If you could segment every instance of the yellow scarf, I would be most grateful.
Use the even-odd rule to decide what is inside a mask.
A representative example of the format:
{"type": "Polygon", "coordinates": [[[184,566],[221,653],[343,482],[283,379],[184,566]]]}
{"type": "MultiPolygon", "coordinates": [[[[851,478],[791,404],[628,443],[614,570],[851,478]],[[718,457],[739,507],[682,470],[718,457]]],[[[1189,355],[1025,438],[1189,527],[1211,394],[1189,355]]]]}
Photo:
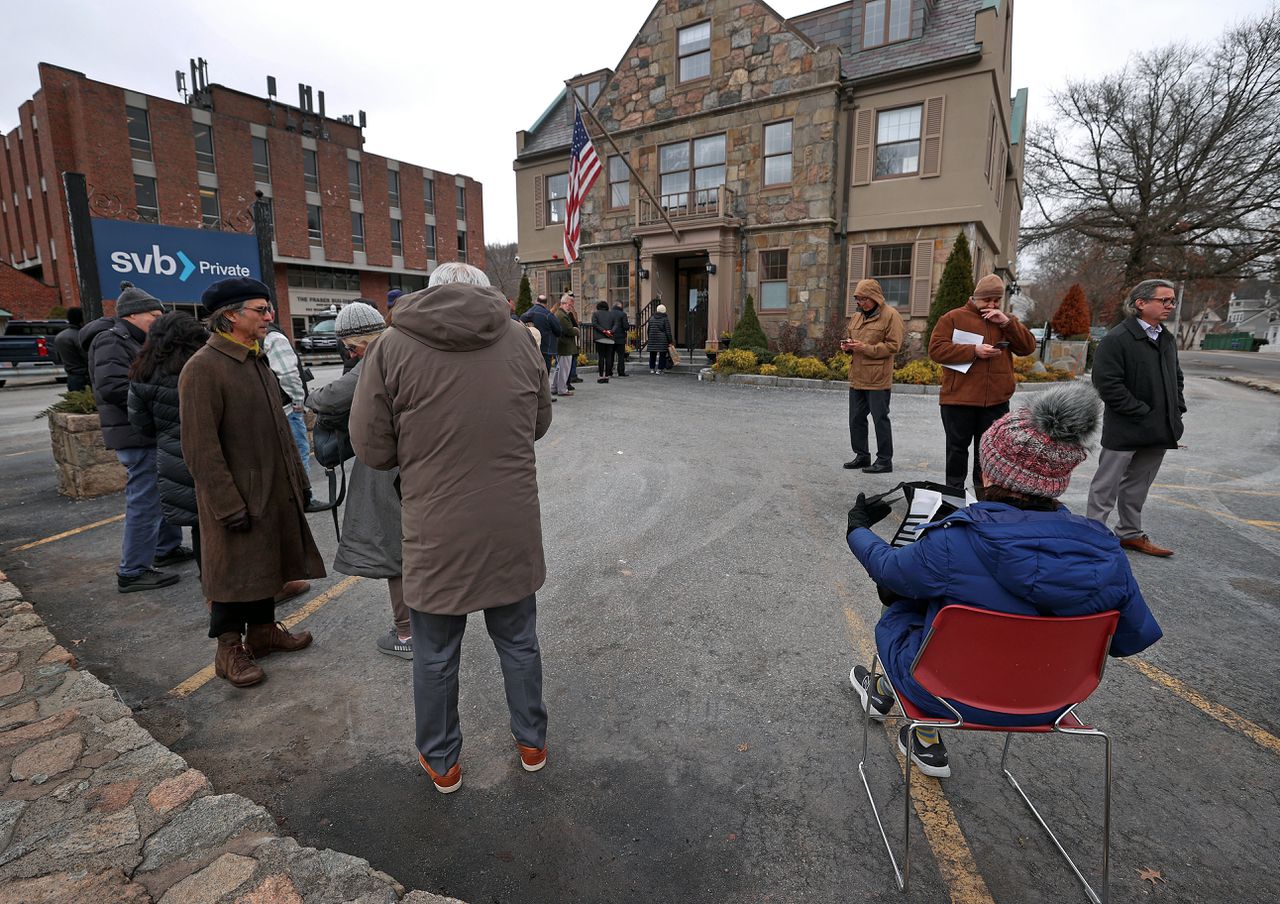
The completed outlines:
{"type": "Polygon", "coordinates": [[[222,331],[218,331],[218,335],[222,336],[232,342],[248,349],[254,355],[261,355],[261,350],[259,340],[255,340],[251,346],[235,338],[232,334],[222,331]]]}

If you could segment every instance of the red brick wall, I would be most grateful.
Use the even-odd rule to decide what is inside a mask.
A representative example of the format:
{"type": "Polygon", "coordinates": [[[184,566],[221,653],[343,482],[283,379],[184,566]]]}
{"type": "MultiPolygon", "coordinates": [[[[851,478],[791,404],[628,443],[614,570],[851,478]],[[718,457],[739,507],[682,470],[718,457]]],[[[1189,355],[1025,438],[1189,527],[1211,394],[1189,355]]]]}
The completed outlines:
{"type": "Polygon", "coordinates": [[[428,259],[425,248],[425,203],[423,195],[423,168],[403,163],[400,166],[400,176],[403,256],[406,268],[426,269],[428,259]]]}
{"type": "Polygon", "coordinates": [[[386,295],[390,288],[388,274],[376,272],[362,271],[360,275],[360,292],[362,297],[374,304],[385,317],[386,313],[386,295]]]}
{"type": "Polygon", "coordinates": [[[28,257],[34,257],[40,250],[39,236],[35,229],[32,206],[39,193],[38,179],[33,179],[28,162],[32,137],[30,122],[32,104],[29,100],[19,108],[21,138],[10,148],[11,172],[15,185],[16,201],[11,193],[6,200],[15,209],[19,229],[28,257]],[[31,195],[28,199],[28,189],[31,195]]]}
{"type": "Polygon", "coordinates": [[[467,253],[468,263],[481,269],[485,268],[486,264],[483,219],[483,201],[481,184],[467,177],[465,188],[467,218],[467,253]]]}
{"type": "Polygon", "coordinates": [[[150,125],[154,163],[156,170],[157,194],[161,222],[167,225],[198,229],[202,222],[198,190],[191,108],[183,104],[161,101],[151,97],[148,102],[148,117],[150,125]]]}
{"type": "MultiPolygon", "coordinates": [[[[294,134],[301,134],[302,116],[297,110],[287,110],[285,106],[279,103],[268,104],[267,100],[220,86],[212,86],[210,90],[214,109],[223,114],[247,121],[284,129],[290,117],[299,131],[294,134]]],[[[356,149],[361,148],[363,140],[359,128],[333,119],[326,119],[323,126],[329,135],[328,142],[356,149]]],[[[282,92],[279,99],[288,104],[296,103],[296,85],[282,92]]],[[[312,113],[305,117],[306,122],[314,126],[318,125],[318,117],[312,113]]]]}
{"type": "Polygon", "coordinates": [[[282,330],[291,340],[295,340],[292,330],[292,317],[289,302],[287,279],[287,266],[278,264],[274,268],[274,287],[278,308],[276,320],[282,330]]]}
{"type": "Polygon", "coordinates": [[[4,263],[0,263],[0,307],[11,312],[14,320],[37,319],[47,319],[52,308],[62,305],[58,290],[52,286],[46,285],[18,271],[4,263]]]}
{"type": "Polygon", "coordinates": [[[0,146],[0,197],[4,200],[3,226],[0,230],[0,252],[3,256],[3,262],[8,263],[11,256],[18,261],[24,261],[30,257],[31,237],[24,236],[19,226],[19,210],[13,199],[22,175],[19,152],[18,129],[14,129],[5,136],[5,144],[0,146]]]}
{"type": "Polygon", "coordinates": [[[362,167],[365,240],[365,247],[368,265],[390,267],[392,262],[392,254],[390,246],[390,220],[388,191],[389,179],[387,172],[386,158],[362,153],[362,167]]]}
{"type": "Polygon", "coordinates": [[[271,171],[275,236],[278,253],[284,257],[309,258],[310,250],[307,227],[302,147],[298,135],[279,129],[270,129],[268,133],[268,149],[271,171]]]}
{"type": "Polygon", "coordinates": [[[213,131],[219,198],[223,218],[237,225],[245,215],[252,216],[252,206],[255,200],[255,182],[252,163],[252,139],[248,123],[225,116],[215,114],[213,118],[213,131]]]}
{"type": "Polygon", "coordinates": [[[455,198],[455,176],[436,172],[435,177],[435,211],[437,231],[437,262],[442,263],[456,260],[457,236],[455,198]]]}
{"type": "Polygon", "coordinates": [[[346,149],[331,143],[318,142],[318,171],[322,207],[324,252],[327,260],[341,262],[353,262],[350,200],[348,186],[346,149]]]}

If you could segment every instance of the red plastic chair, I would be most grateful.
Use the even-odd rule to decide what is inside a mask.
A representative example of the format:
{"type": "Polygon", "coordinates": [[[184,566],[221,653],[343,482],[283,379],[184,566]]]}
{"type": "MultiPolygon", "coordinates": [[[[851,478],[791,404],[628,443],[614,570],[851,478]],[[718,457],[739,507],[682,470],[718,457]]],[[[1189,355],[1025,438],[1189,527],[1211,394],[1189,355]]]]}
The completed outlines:
{"type": "MultiPolygon", "coordinates": [[[[894,689],[894,695],[909,727],[908,740],[916,726],[1006,733],[1000,770],[1030,809],[1083,886],[1090,902],[1105,904],[1109,898],[1109,848],[1112,763],[1110,736],[1078,720],[1073,708],[1089,697],[1100,682],[1119,615],[1114,611],[1079,617],[1057,618],[1014,615],[952,604],[940,610],[912,666],[912,676],[952,714],[951,720],[926,714],[894,689]],[[1105,769],[1101,895],[1095,892],[1006,766],[1011,739],[1014,733],[1085,735],[1105,740],[1105,769]],[[1025,727],[994,726],[965,721],[948,700],[986,710],[1017,715],[1063,712],[1055,721],[1025,727]]],[[[859,771],[901,890],[907,893],[910,879],[910,831],[912,759],[906,756],[902,870],[899,866],[868,782],[866,768],[870,714],[864,711],[863,748],[859,771]]],[[[872,682],[880,672],[878,653],[871,665],[872,682]]]]}

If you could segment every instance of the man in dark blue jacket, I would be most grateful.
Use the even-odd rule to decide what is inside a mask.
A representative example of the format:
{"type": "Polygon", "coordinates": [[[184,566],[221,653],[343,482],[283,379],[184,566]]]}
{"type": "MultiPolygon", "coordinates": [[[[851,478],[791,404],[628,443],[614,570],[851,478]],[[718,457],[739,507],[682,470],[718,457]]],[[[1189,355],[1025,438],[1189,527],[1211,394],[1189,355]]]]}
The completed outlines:
{"type": "Polygon", "coordinates": [[[562,334],[562,329],[556,316],[549,310],[546,294],[539,294],[534,304],[520,319],[525,323],[531,324],[540,332],[540,347],[549,375],[552,369],[558,339],[562,334]]]}
{"type": "Polygon", "coordinates": [[[101,318],[84,327],[78,338],[87,352],[89,376],[99,414],[105,447],[114,450],[127,473],[122,557],[117,572],[117,589],[122,593],[156,589],[177,583],[179,575],[156,570],[155,565],[172,565],[195,558],[192,550],[181,545],[182,529],[164,522],[157,479],[157,452],[155,440],[142,435],[130,423],[128,413],[129,368],[138,356],[152,323],[164,313],[163,303],[128,282],[122,282],[114,318],[101,318]]]}
{"type": "Polygon", "coordinates": [[[1115,529],[1123,548],[1158,557],[1170,557],[1174,551],[1154,544],[1141,528],[1141,511],[1167,449],[1175,449],[1183,432],[1182,415],[1186,410],[1175,338],[1161,325],[1174,310],[1176,294],[1173,282],[1153,278],[1139,283],[1130,293],[1127,304],[1132,315],[1102,338],[1095,352],[1092,379],[1105,405],[1101,450],[1087,503],[1087,516],[1105,523],[1114,506],[1119,520],[1115,529]]]}
{"type": "MultiPolygon", "coordinates": [[[[983,434],[980,449],[986,498],[918,531],[915,543],[893,548],[868,528],[890,510],[884,502],[867,503],[862,494],[849,514],[847,541],[855,556],[891,602],[876,627],[876,648],[892,687],[928,714],[950,719],[951,713],[911,675],[912,666],[938,612],[952,602],[1019,615],[1065,617],[1117,610],[1121,616],[1109,650],[1112,656],[1132,656],[1163,636],[1143,597],[1117,538],[1100,523],[1070,512],[1056,500],[1067,488],[1072,470],[1087,457],[1084,444],[1098,422],[1098,397],[1089,386],[1063,386],[1038,394],[1031,404],[1004,416],[983,434]]],[[[918,729],[910,744],[913,763],[929,776],[944,777],[950,774],[946,750],[936,729],[918,729]]],[[[890,688],[857,665],[849,677],[872,719],[882,720],[894,704],[890,688]]],[[[951,701],[964,719],[996,725],[1043,724],[1061,713],[1017,717],[976,709],[951,701]]],[[[907,754],[906,725],[899,735],[899,748],[907,754]]]]}

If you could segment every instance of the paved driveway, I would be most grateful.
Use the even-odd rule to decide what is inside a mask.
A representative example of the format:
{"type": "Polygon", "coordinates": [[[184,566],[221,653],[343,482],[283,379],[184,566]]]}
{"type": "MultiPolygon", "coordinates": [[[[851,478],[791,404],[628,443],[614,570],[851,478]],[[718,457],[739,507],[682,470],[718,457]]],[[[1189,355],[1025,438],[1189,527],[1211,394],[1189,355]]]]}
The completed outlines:
{"type": "MultiPolygon", "coordinates": [[[[385,584],[331,576],[281,613],[301,615],[318,640],[305,654],[266,659],[267,684],[244,692],[199,676],[213,656],[194,570],[161,594],[117,595],[112,574],[120,538],[116,521],[25,549],[19,547],[117,515],[119,497],[74,505],[55,496],[43,425],[6,397],[0,413],[0,563],[81,662],[115,687],[145,725],[224,789],[259,800],[300,842],[361,855],[409,884],[479,902],[900,900],[856,775],[860,727],[846,673],[866,656],[880,604],[842,541],[845,513],[857,491],[940,474],[943,440],[934,396],[899,396],[893,403],[898,472],[877,479],[839,469],[848,452],[844,394],[760,389],[641,374],[561,400],[538,456],[550,579],[538,598],[551,724],[549,766],[533,776],[520,771],[508,736],[498,666],[479,617],[472,618],[461,673],[466,788],[449,798],[434,793],[414,761],[408,663],[375,653],[372,642],[391,622],[385,584]]],[[[1133,559],[1135,573],[1167,636],[1139,662],[1111,662],[1102,689],[1084,711],[1117,738],[1112,900],[1275,900],[1280,881],[1269,867],[1280,820],[1275,788],[1280,754],[1274,639],[1280,618],[1280,404],[1273,396],[1210,380],[1190,379],[1187,448],[1169,455],[1146,514],[1153,538],[1178,550],[1173,560],[1133,559]],[[1142,869],[1160,871],[1163,885],[1139,879],[1142,869]]],[[[1072,901],[1075,883],[998,773],[999,739],[968,736],[951,741],[954,776],[940,785],[926,780],[925,832],[917,834],[916,901],[1072,901]]],[[[1069,846],[1096,862],[1101,758],[1089,743],[1017,742],[1016,765],[1043,800],[1069,846]]],[[[882,730],[870,742],[892,826],[901,826],[901,793],[891,789],[892,744],[882,730]]],[[[1092,461],[1081,467],[1064,501],[1082,509],[1092,461]]],[[[316,515],[312,522],[327,559],[333,550],[332,526],[316,515]]]]}

